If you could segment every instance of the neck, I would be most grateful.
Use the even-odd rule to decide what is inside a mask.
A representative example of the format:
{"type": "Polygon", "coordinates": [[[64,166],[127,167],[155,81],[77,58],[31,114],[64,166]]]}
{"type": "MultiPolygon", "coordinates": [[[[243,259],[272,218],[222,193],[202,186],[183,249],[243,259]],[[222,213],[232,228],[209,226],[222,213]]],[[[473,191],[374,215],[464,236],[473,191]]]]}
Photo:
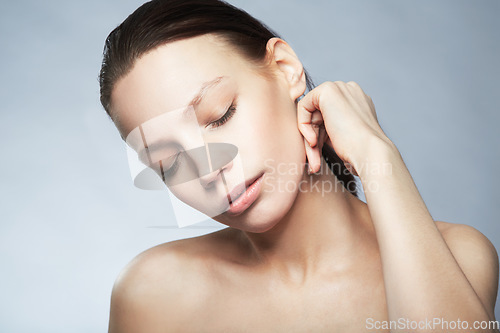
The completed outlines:
{"type": "MultiPolygon", "coordinates": [[[[307,191],[299,191],[292,208],[271,230],[261,233],[242,232],[242,239],[246,242],[259,266],[277,271],[289,280],[304,282],[309,277],[326,269],[343,270],[348,268],[357,256],[373,244],[373,229],[367,205],[348,191],[344,187],[331,172],[321,174],[308,175],[304,173],[303,180],[308,182],[307,191]],[[325,184],[326,190],[331,183],[331,190],[321,191],[321,184],[325,184]],[[319,190],[310,185],[319,183],[319,190]]],[[[328,168],[324,159],[321,170],[328,168]]]]}

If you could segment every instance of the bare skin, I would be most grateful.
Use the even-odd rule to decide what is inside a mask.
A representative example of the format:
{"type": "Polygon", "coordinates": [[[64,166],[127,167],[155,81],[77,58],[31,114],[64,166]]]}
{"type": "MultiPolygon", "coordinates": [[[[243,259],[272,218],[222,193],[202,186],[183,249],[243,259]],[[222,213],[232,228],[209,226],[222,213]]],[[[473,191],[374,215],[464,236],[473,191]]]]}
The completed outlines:
{"type": "MultiPolygon", "coordinates": [[[[159,245],[138,255],[126,268],[117,280],[113,292],[110,332],[318,332],[366,332],[366,318],[382,321],[388,321],[382,266],[375,234],[371,225],[361,226],[359,240],[363,245],[356,253],[352,253],[344,260],[350,264],[338,267],[333,263],[308,277],[306,281],[294,281],[268,265],[249,257],[249,246],[238,229],[228,228],[203,236],[180,240],[159,245]]],[[[462,239],[471,234],[484,242],[485,237],[465,226],[437,221],[436,225],[453,250],[456,245],[456,252],[462,239]]],[[[472,253],[462,253],[464,269],[467,262],[475,259],[472,253]]]]}
{"type": "MultiPolygon", "coordinates": [[[[351,202],[352,228],[349,241],[342,241],[342,247],[334,246],[335,234],[329,235],[333,245],[322,250],[332,255],[313,267],[302,266],[285,269],[275,262],[267,260],[261,256],[265,251],[256,250],[242,231],[231,227],[202,236],[161,244],[138,255],[123,271],[116,282],[113,292],[109,332],[365,332],[368,318],[378,321],[389,321],[379,246],[367,205],[347,192],[342,192],[345,199],[351,202]]],[[[484,290],[484,300],[491,310],[494,306],[496,291],[488,291],[496,283],[482,278],[488,274],[488,266],[479,274],[474,262],[478,260],[478,252],[490,253],[493,266],[494,262],[493,248],[485,236],[469,226],[437,221],[436,225],[462,268],[478,290],[484,290]]]]}
{"type": "Polygon", "coordinates": [[[239,95],[239,113],[217,134],[230,143],[244,127],[230,127],[240,122],[250,129],[256,121],[259,144],[248,141],[234,142],[246,158],[249,176],[265,171],[266,185],[250,208],[238,217],[218,216],[216,220],[230,227],[207,235],[159,245],[138,255],[122,272],[115,283],[111,303],[110,332],[366,332],[368,320],[379,321],[441,317],[447,320],[493,320],[498,282],[498,259],[496,251],[487,238],[474,228],[464,225],[436,221],[430,216],[397,149],[378,126],[372,101],[355,83],[325,83],[307,94],[297,105],[294,101],[306,90],[301,62],[286,43],[274,38],[268,42],[268,50],[273,56],[277,79],[271,84],[243,71],[243,64],[220,53],[210,40],[202,38],[176,42],[141,58],[134,69],[116,86],[113,97],[114,112],[120,120],[119,129],[123,137],[134,127],[146,120],[144,112],[154,113],[160,109],[174,109],[187,100],[182,93],[199,85],[186,78],[206,75],[206,79],[237,72],[241,77],[237,84],[246,88],[239,95]],[[366,204],[342,188],[335,175],[322,173],[328,168],[318,154],[323,144],[329,144],[360,178],[365,190],[366,204]],[[286,175],[280,178],[264,165],[264,157],[272,157],[281,163],[300,163],[306,158],[316,174],[286,175]],[[326,181],[338,185],[331,191],[298,190],[292,193],[270,190],[275,179],[311,185],[316,181],[326,181]],[[365,165],[392,165],[390,174],[372,174],[365,165]],[[203,50],[203,59],[197,58],[184,67],[180,59],[199,54],[198,49],[203,50]],[[176,89],[178,82],[188,83],[166,99],[165,94],[176,89]],[[280,136],[276,136],[276,126],[280,126],[280,136]],[[169,71],[161,73],[163,64],[169,71]],[[279,121],[269,126],[276,116],[279,121]]]}
{"type": "Polygon", "coordinates": [[[337,247],[339,259],[332,256],[333,252],[323,249],[333,257],[311,260],[307,265],[311,265],[305,272],[303,267],[278,267],[276,262],[264,258],[264,251],[257,253],[248,239],[240,230],[231,227],[203,236],[162,244],[139,255],[124,271],[115,286],[113,303],[120,304],[111,315],[110,331],[123,332],[145,331],[150,332],[162,331],[205,332],[355,332],[364,329],[366,318],[383,319],[387,317],[380,259],[375,235],[364,203],[345,191],[345,199],[353,201],[352,214],[360,218],[353,220],[353,239],[337,247]]]}

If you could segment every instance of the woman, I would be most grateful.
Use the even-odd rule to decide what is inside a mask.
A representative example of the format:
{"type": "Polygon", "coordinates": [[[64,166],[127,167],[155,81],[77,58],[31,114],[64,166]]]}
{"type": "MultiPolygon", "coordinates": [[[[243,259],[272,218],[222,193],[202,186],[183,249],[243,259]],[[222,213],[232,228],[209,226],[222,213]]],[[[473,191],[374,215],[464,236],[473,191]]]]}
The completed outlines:
{"type": "Polygon", "coordinates": [[[149,2],[141,6],[108,36],[100,78],[102,103],[124,139],[151,120],[190,106],[204,143],[226,143],[237,147],[245,182],[242,193],[229,162],[206,173],[186,153],[192,139],[180,119],[169,127],[180,129],[174,142],[154,166],[168,187],[169,180],[179,177],[194,184],[189,193],[173,192],[195,207],[230,193],[228,209],[212,216],[229,228],[202,236],[161,244],[138,255],[120,274],[113,289],[109,330],[115,332],[355,332],[370,330],[385,331],[429,331],[429,327],[415,324],[431,322],[436,332],[466,327],[470,331],[494,331],[476,329],[475,323],[493,320],[498,281],[498,258],[495,249],[486,237],[472,227],[433,220],[424,203],[396,147],[379,126],[372,101],[355,82],[326,82],[314,88],[293,49],[264,25],[239,9],[218,0],[165,0],[149,2]],[[358,198],[352,173],[358,175],[365,190],[366,204],[358,198]],[[191,177],[186,170],[196,171],[199,177],[191,177]]]}

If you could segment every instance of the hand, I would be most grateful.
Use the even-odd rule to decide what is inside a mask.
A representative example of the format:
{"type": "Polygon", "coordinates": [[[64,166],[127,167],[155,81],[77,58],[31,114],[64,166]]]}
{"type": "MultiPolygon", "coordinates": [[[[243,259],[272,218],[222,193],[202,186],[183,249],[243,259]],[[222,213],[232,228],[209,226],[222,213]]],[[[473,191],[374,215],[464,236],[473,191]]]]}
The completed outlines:
{"type": "Polygon", "coordinates": [[[360,167],[365,158],[370,143],[378,140],[392,144],[379,125],[374,105],[370,97],[366,95],[358,84],[352,81],[347,83],[340,81],[324,82],[306,94],[298,103],[298,128],[304,137],[307,159],[311,172],[318,172],[321,165],[321,151],[325,143],[332,147],[350,172],[358,176],[356,169],[360,167]]]}

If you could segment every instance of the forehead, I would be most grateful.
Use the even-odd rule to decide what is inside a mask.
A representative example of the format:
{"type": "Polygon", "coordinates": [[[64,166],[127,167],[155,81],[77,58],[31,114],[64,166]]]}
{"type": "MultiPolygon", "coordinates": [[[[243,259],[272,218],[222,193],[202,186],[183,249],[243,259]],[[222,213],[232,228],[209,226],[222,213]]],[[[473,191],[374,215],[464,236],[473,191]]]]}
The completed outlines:
{"type": "Polygon", "coordinates": [[[214,36],[204,35],[162,45],[141,56],[135,63],[131,71],[123,77],[115,84],[112,94],[112,107],[111,114],[123,138],[133,129],[144,122],[166,112],[187,107],[189,102],[199,90],[202,84],[219,76],[227,76],[236,81],[249,69],[243,59],[232,52],[230,47],[224,44],[214,36]]]}

